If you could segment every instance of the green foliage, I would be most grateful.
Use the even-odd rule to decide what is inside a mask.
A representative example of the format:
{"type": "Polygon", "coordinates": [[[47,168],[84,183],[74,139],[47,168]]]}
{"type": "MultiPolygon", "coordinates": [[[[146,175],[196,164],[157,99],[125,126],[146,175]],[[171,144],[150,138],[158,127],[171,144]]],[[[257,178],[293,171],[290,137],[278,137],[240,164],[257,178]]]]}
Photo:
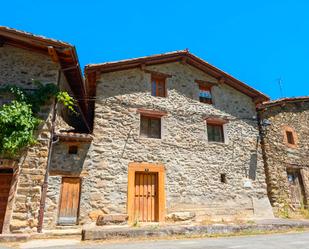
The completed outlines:
{"type": "Polygon", "coordinates": [[[67,108],[74,113],[76,113],[74,108],[75,104],[75,100],[66,92],[60,91],[56,85],[51,83],[43,85],[43,84],[35,80],[36,90],[32,91],[27,91],[14,85],[2,87],[0,90],[0,94],[10,94],[14,96],[14,100],[9,104],[4,105],[0,107],[0,154],[3,155],[14,156],[23,148],[33,144],[37,141],[36,140],[33,135],[35,129],[37,128],[41,121],[36,115],[40,110],[41,106],[47,103],[52,97],[56,97],[57,101],[63,104],[67,108]]]}
{"type": "Polygon", "coordinates": [[[58,92],[56,96],[58,101],[59,102],[60,102],[67,108],[74,113],[76,113],[75,108],[74,110],[75,102],[74,98],[71,97],[67,92],[61,91],[59,92],[58,92]]]}
{"type": "Polygon", "coordinates": [[[35,140],[33,136],[33,132],[35,128],[39,125],[41,119],[34,117],[30,105],[24,102],[14,101],[11,103],[0,108],[0,153],[6,153],[10,156],[14,155],[17,151],[24,147],[35,143],[35,140]]]}
{"type": "Polygon", "coordinates": [[[68,93],[64,91],[60,91],[56,85],[52,83],[49,83],[44,85],[38,81],[33,81],[33,84],[36,85],[36,89],[33,91],[27,91],[21,88],[14,85],[7,85],[0,89],[0,93],[9,93],[13,94],[16,100],[19,101],[24,102],[30,105],[33,112],[38,114],[40,107],[44,105],[50,98],[55,97],[57,98],[58,102],[62,103],[68,109],[75,113],[74,107],[75,105],[75,100],[68,93]]]}

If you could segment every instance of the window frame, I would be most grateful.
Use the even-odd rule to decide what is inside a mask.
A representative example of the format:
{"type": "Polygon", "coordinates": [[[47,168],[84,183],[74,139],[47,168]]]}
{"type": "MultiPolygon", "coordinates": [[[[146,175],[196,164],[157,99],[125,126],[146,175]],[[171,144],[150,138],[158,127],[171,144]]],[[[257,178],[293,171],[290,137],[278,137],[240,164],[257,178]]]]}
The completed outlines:
{"type": "Polygon", "coordinates": [[[151,95],[154,97],[163,97],[163,98],[167,97],[167,93],[166,80],[167,77],[161,76],[162,75],[151,74],[151,95]],[[163,93],[162,95],[159,91],[159,87],[158,86],[159,84],[163,84],[163,93]],[[155,89],[155,94],[154,92],[154,88],[153,86],[154,82],[156,86],[155,89]]]}
{"type": "Polygon", "coordinates": [[[144,138],[147,139],[152,137],[150,137],[142,136],[141,132],[141,128],[142,116],[147,117],[160,119],[160,138],[154,138],[157,139],[162,139],[163,135],[163,121],[162,116],[163,118],[166,114],[167,116],[167,112],[159,110],[147,109],[139,108],[138,107],[137,112],[139,115],[139,136],[140,138],[144,138]]]}
{"type": "Polygon", "coordinates": [[[144,138],[161,139],[162,137],[162,122],[161,117],[153,116],[152,116],[141,114],[140,117],[140,137],[144,138]],[[158,125],[159,132],[158,136],[152,136],[151,127],[151,122],[155,120],[159,120],[159,127],[158,125]],[[142,119],[145,118],[147,119],[147,129],[146,134],[145,136],[143,131],[142,133],[142,119]]]}
{"type": "Polygon", "coordinates": [[[297,148],[298,146],[298,138],[297,134],[294,129],[294,128],[285,125],[284,127],[283,125],[283,140],[284,144],[290,148],[297,148]],[[289,140],[289,135],[288,135],[289,133],[292,137],[293,143],[290,143],[289,140]]]}
{"type": "Polygon", "coordinates": [[[207,123],[207,134],[208,142],[215,143],[225,143],[225,139],[224,132],[223,124],[209,123],[207,123]],[[209,128],[210,126],[215,127],[219,127],[222,139],[221,141],[214,140],[210,140],[209,132],[209,128]]]}
{"type": "Polygon", "coordinates": [[[208,104],[212,105],[213,103],[212,90],[212,86],[208,85],[198,84],[199,88],[199,102],[204,104],[208,104]],[[209,91],[211,98],[203,98],[207,101],[202,101],[201,98],[200,93],[201,95],[201,91],[209,91]]]}
{"type": "Polygon", "coordinates": [[[207,137],[207,141],[210,143],[215,143],[226,144],[228,143],[228,139],[226,131],[226,125],[228,122],[228,120],[223,119],[214,117],[210,117],[206,119],[205,118],[206,124],[206,129],[207,129],[206,133],[207,137]],[[209,140],[209,136],[208,134],[209,130],[208,128],[209,124],[211,126],[220,126],[222,134],[222,141],[215,141],[209,140]]]}

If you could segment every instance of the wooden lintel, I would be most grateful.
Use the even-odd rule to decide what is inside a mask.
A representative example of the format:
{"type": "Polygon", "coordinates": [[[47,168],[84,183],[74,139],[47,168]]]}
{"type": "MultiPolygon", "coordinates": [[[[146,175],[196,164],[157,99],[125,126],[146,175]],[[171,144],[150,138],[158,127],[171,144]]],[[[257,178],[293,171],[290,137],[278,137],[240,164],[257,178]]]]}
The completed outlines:
{"type": "Polygon", "coordinates": [[[209,117],[205,118],[206,122],[210,124],[224,124],[228,123],[228,120],[226,119],[221,118],[217,117],[209,117]]]}
{"type": "Polygon", "coordinates": [[[138,111],[137,112],[145,116],[158,117],[162,117],[168,114],[166,113],[168,112],[156,110],[152,110],[140,108],[136,110],[138,111]]]}
{"type": "Polygon", "coordinates": [[[153,75],[154,76],[165,78],[171,78],[172,76],[172,75],[164,73],[159,72],[146,69],[144,69],[142,70],[146,73],[149,73],[153,75]]]}
{"type": "Polygon", "coordinates": [[[55,62],[59,62],[59,57],[58,57],[56,49],[52,46],[48,46],[48,52],[51,57],[52,61],[55,62]]]}

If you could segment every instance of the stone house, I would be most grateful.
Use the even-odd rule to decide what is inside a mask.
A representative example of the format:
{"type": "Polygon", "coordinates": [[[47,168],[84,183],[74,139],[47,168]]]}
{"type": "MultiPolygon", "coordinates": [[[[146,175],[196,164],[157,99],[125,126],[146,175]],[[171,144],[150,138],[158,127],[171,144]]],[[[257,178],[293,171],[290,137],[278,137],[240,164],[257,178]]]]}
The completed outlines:
{"type": "Polygon", "coordinates": [[[185,50],[158,55],[114,62],[89,65],[85,67],[86,83],[96,92],[94,117],[93,140],[82,168],[88,174],[83,180],[80,208],[80,223],[90,222],[90,218],[96,218],[96,214],[121,214],[128,215],[129,222],[161,222],[167,220],[193,219],[199,221],[211,218],[252,217],[272,217],[272,210],[267,195],[262,153],[260,144],[256,105],[269,98],[185,50]]]}
{"type": "MultiPolygon", "coordinates": [[[[62,145],[64,151],[68,152],[70,144],[78,140],[89,141],[88,135],[83,135],[91,130],[92,113],[90,109],[90,104],[86,101],[89,90],[83,80],[75,48],[70,44],[0,26],[0,85],[15,85],[30,91],[36,91],[32,79],[37,80],[44,84],[49,83],[57,84],[61,90],[65,90],[77,99],[76,110],[79,116],[73,115],[53,100],[46,104],[41,110],[39,114],[44,121],[37,132],[37,144],[23,151],[15,158],[0,158],[0,233],[19,232],[34,232],[41,229],[44,221],[48,222],[48,216],[44,218],[44,209],[49,210],[51,206],[45,206],[45,195],[48,177],[47,170],[50,166],[50,160],[52,152],[52,145],[55,141],[62,145]],[[62,131],[74,131],[74,133],[62,131]]],[[[10,101],[7,96],[1,95],[0,100],[1,105],[10,101]]],[[[60,174],[63,172],[59,171],[53,174],[60,174]]]]}
{"type": "MultiPolygon", "coordinates": [[[[31,78],[46,83],[53,82],[71,94],[77,101],[77,111],[79,115],[74,115],[52,101],[42,108],[40,115],[45,121],[37,132],[38,144],[24,151],[14,160],[0,158],[0,184],[8,187],[2,188],[0,203],[0,225],[3,233],[14,232],[34,232],[64,226],[68,227],[95,222],[100,214],[120,222],[128,218],[130,222],[159,222],[191,219],[198,221],[236,217],[272,217],[272,211],[268,198],[258,124],[256,105],[268,100],[266,96],[187,51],[180,51],[128,60],[86,66],[84,80],[81,73],[75,48],[70,44],[3,27],[0,27],[0,84],[14,84],[35,91],[31,78]]],[[[1,104],[9,101],[0,96],[1,104]]]]}
{"type": "Polygon", "coordinates": [[[283,212],[289,209],[296,211],[301,208],[308,208],[309,194],[309,102],[309,97],[299,97],[297,98],[288,98],[265,102],[259,106],[260,125],[261,129],[263,154],[265,162],[265,169],[268,188],[268,193],[271,203],[279,215],[283,212]]]}

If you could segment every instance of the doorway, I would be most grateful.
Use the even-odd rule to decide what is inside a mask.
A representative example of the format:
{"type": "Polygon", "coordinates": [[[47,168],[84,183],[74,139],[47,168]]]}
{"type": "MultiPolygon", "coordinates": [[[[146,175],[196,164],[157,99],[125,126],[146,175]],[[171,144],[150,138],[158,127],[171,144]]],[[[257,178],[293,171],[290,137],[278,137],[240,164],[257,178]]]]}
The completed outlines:
{"type": "Polygon", "coordinates": [[[299,208],[307,206],[304,187],[301,175],[299,169],[288,169],[287,172],[287,174],[289,186],[290,195],[291,199],[291,203],[294,208],[299,208]]]}
{"type": "Polygon", "coordinates": [[[151,163],[129,163],[128,182],[128,198],[127,211],[129,218],[129,222],[155,222],[164,221],[165,217],[165,191],[164,187],[165,169],[163,165],[151,163]]]}
{"type": "Polygon", "coordinates": [[[2,233],[3,226],[7,208],[8,200],[10,192],[13,175],[13,170],[11,169],[3,169],[1,170],[0,171],[0,233],[2,233]]]}

